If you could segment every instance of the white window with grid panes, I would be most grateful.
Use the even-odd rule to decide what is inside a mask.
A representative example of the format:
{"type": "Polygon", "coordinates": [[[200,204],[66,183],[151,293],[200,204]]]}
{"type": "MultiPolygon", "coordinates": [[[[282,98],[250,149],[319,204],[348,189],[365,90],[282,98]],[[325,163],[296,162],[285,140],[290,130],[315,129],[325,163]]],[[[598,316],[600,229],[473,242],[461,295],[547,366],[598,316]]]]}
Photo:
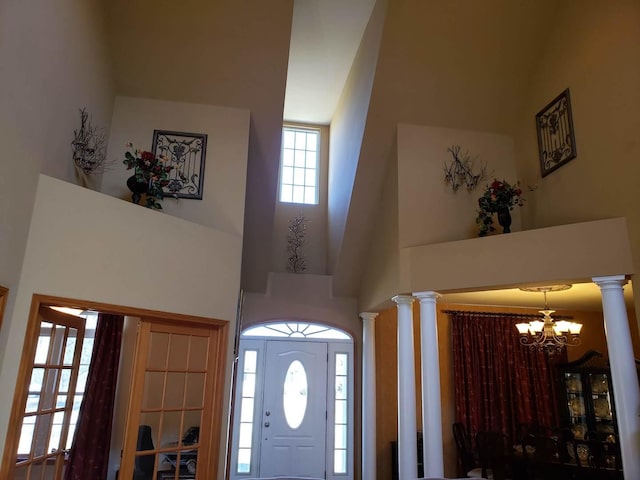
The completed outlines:
{"type": "Polygon", "coordinates": [[[316,129],[284,126],[283,133],[280,178],[280,201],[287,203],[310,204],[318,204],[319,158],[320,131],[316,129]]]}

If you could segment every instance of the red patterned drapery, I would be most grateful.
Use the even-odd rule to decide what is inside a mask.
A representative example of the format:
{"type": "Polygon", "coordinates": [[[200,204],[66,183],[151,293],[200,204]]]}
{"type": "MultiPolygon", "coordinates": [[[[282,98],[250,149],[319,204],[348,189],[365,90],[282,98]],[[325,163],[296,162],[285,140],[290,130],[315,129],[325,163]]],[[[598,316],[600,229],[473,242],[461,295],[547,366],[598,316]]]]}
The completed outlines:
{"type": "Polygon", "coordinates": [[[521,346],[515,324],[523,321],[521,316],[506,314],[493,314],[473,312],[450,312],[452,322],[454,378],[456,421],[464,424],[472,436],[481,431],[500,431],[515,438],[518,424],[529,423],[555,428],[559,423],[554,363],[560,361],[566,361],[566,350],[552,358],[545,353],[521,346]]]}
{"type": "Polygon", "coordinates": [[[83,400],[81,405],[74,439],[65,471],[65,480],[105,479],[107,475],[114,402],[116,389],[124,318],[117,315],[99,314],[96,328],[93,351],[83,400]]]}

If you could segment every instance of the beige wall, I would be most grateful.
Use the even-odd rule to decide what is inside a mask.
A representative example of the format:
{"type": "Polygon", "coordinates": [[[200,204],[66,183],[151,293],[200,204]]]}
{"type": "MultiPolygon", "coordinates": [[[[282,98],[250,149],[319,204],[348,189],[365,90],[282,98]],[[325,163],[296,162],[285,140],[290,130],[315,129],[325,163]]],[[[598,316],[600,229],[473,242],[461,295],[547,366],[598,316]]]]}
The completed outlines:
{"type": "MultiPolygon", "coordinates": [[[[361,160],[361,145],[366,124],[379,51],[387,4],[387,0],[377,0],[362,39],[331,123],[328,216],[328,273],[336,275],[337,271],[349,271],[353,260],[343,253],[344,246],[342,243],[351,209],[352,195],[358,164],[361,160]]],[[[337,292],[343,291],[345,286],[337,285],[337,292]]],[[[346,285],[352,283],[350,278],[346,285]]]]}
{"type": "MultiPolygon", "coordinates": [[[[540,186],[523,210],[525,227],[532,228],[618,216],[626,216],[635,269],[640,267],[640,216],[637,181],[640,176],[640,143],[637,138],[640,124],[640,3],[635,0],[608,2],[593,0],[566,0],[561,2],[540,57],[532,73],[523,111],[517,123],[516,148],[517,167],[522,177],[540,186]],[[567,87],[570,89],[578,157],[541,180],[534,118],[536,113],[567,87]]],[[[636,291],[636,311],[640,305],[640,299],[636,291]]]]}
{"type": "Polygon", "coordinates": [[[207,134],[207,147],[204,172],[203,200],[165,198],[162,203],[164,213],[235,235],[243,235],[245,191],[249,129],[249,111],[234,108],[118,96],[115,101],[111,132],[108,148],[108,156],[115,164],[103,175],[102,192],[131,202],[131,193],[126,186],[126,180],[133,174],[133,170],[127,170],[123,162],[127,143],[131,141],[136,149],[151,150],[154,129],[203,134],[207,134]]]}
{"type": "MultiPolygon", "coordinates": [[[[16,378],[32,296],[35,293],[226,320],[233,332],[240,278],[241,237],[198,225],[46,176],[41,176],[33,214],[22,274],[17,293],[15,311],[6,318],[9,341],[4,351],[0,379],[0,431],[6,432],[16,378]]],[[[225,374],[225,398],[229,395],[230,367],[225,374]]],[[[234,339],[230,335],[227,362],[231,366],[231,345],[234,339]]],[[[223,402],[225,409],[218,414],[225,420],[227,403],[223,402]]],[[[226,431],[220,432],[222,445],[226,442],[226,431]]],[[[0,443],[0,449],[4,448],[4,434],[0,443]]],[[[220,451],[220,462],[224,457],[224,450],[220,451]]]]}
{"type": "Polygon", "coordinates": [[[400,276],[399,220],[398,209],[398,182],[397,161],[395,157],[390,164],[385,180],[378,211],[370,240],[365,248],[369,260],[365,265],[359,297],[359,307],[361,311],[374,310],[385,302],[391,304],[391,297],[399,292],[409,291],[408,282],[400,276]]]}
{"type": "MultiPolygon", "coordinates": [[[[390,308],[382,311],[376,320],[376,337],[377,443],[377,456],[378,480],[390,480],[392,469],[390,441],[397,441],[397,308],[390,308]]],[[[449,304],[437,304],[438,338],[440,361],[443,441],[446,477],[456,477],[462,475],[457,470],[455,445],[452,433],[452,425],[455,420],[455,398],[454,393],[451,324],[450,317],[443,310],[481,311],[519,313],[535,313],[537,310],[514,307],[495,307],[449,304]]],[[[575,360],[588,350],[593,349],[608,356],[602,315],[598,312],[571,310],[558,311],[557,315],[568,315],[583,323],[582,344],[574,348],[568,349],[569,360],[575,360]]],[[[417,430],[422,430],[421,421],[420,341],[416,339],[415,348],[417,422],[417,430]]],[[[637,322],[633,311],[629,311],[629,320],[636,356],[640,356],[640,339],[638,335],[637,322]]],[[[414,338],[419,339],[420,331],[419,326],[420,322],[419,303],[415,301],[413,310],[414,326],[414,338]]]]}
{"type": "Polygon", "coordinates": [[[267,292],[263,294],[249,292],[245,293],[242,315],[242,328],[244,329],[254,324],[287,320],[328,324],[348,332],[353,338],[356,345],[360,343],[362,335],[362,325],[358,315],[355,299],[334,297],[332,293],[332,277],[327,275],[281,273],[271,272],[269,276],[267,292]]]}
{"type": "Polygon", "coordinates": [[[319,173],[319,201],[317,205],[285,203],[278,201],[276,203],[273,227],[271,272],[288,272],[288,259],[287,240],[289,232],[289,222],[301,213],[306,220],[306,236],[301,251],[306,261],[306,268],[305,273],[323,275],[327,273],[327,205],[329,158],[329,129],[326,125],[320,128],[319,173]]]}
{"type": "MultiPolygon", "coordinates": [[[[478,226],[475,222],[478,208],[478,199],[493,179],[505,180],[514,186],[518,180],[514,162],[513,141],[510,136],[479,132],[434,127],[400,124],[398,128],[398,187],[399,242],[401,247],[429,244],[472,238],[478,234],[478,226]],[[482,164],[486,165],[487,177],[471,193],[463,187],[456,192],[445,182],[444,165],[452,163],[452,155],[446,150],[456,144],[473,159],[475,164],[474,173],[478,172],[482,164]]],[[[520,210],[516,206],[512,212],[513,221],[512,231],[520,230],[520,210]]],[[[496,221],[494,225],[500,233],[501,228],[496,221]]]]}
{"type": "Polygon", "coordinates": [[[17,288],[39,174],[41,170],[64,180],[76,181],[70,146],[74,130],[80,127],[79,109],[85,107],[96,125],[103,127],[108,131],[111,114],[113,92],[110,67],[102,19],[102,2],[98,0],[63,0],[52,2],[45,0],[0,2],[0,141],[2,148],[0,155],[0,284],[10,288],[5,324],[0,332],[0,353],[6,348],[17,288]]]}
{"type": "Polygon", "coordinates": [[[293,0],[271,0],[267,2],[247,2],[184,0],[179,2],[162,2],[160,6],[156,0],[108,0],[110,46],[113,51],[117,90],[122,95],[243,108],[251,111],[251,133],[249,145],[249,169],[247,180],[246,217],[243,249],[248,266],[243,271],[243,288],[254,291],[264,291],[267,272],[271,266],[270,245],[277,186],[279,153],[293,7],[293,0]]]}

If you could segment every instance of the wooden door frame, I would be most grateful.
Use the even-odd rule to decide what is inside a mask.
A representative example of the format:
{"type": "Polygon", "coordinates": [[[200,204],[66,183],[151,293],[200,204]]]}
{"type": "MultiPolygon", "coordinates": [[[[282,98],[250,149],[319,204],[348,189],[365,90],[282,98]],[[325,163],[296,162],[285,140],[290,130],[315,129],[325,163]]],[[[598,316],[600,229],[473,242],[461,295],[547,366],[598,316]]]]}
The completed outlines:
{"type": "Polygon", "coordinates": [[[9,289],[1,285],[0,286],[0,327],[2,326],[5,308],[6,307],[7,299],[9,293],[9,289]]]}
{"type": "MultiPolygon", "coordinates": [[[[19,441],[22,416],[26,400],[31,372],[29,368],[35,353],[36,345],[34,341],[39,331],[38,313],[41,306],[62,306],[93,310],[103,313],[150,319],[156,322],[202,325],[219,328],[220,345],[217,358],[219,367],[213,372],[213,412],[222,412],[226,366],[229,322],[224,320],[125,306],[39,294],[33,294],[14,393],[2,460],[0,467],[0,478],[7,478],[17,460],[17,448],[19,441]]],[[[222,417],[213,415],[208,430],[210,450],[207,455],[208,472],[217,472],[222,422],[222,417]]],[[[0,308],[4,308],[4,301],[0,298],[0,308]]],[[[206,433],[206,429],[202,429],[201,434],[206,433]]]]}

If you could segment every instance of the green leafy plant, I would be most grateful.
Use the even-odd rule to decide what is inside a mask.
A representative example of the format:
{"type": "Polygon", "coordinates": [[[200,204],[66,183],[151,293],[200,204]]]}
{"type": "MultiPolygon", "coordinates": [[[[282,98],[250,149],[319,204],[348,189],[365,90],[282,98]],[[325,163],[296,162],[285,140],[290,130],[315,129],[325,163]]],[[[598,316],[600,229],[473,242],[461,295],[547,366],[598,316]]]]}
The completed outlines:
{"type": "MultiPolygon", "coordinates": [[[[145,193],[145,207],[155,209],[162,209],[161,201],[163,200],[164,196],[163,188],[169,184],[169,174],[174,167],[170,165],[165,164],[165,160],[162,156],[157,156],[151,152],[135,149],[132,143],[128,143],[123,163],[126,165],[128,170],[134,169],[135,180],[139,184],[146,184],[145,193]]],[[[134,203],[139,203],[141,199],[141,194],[134,192],[132,197],[134,203]]]]}
{"type": "Polygon", "coordinates": [[[479,209],[476,221],[480,228],[479,236],[486,236],[487,233],[495,231],[493,224],[493,214],[505,210],[512,210],[514,206],[522,206],[524,202],[521,189],[518,181],[514,186],[504,181],[495,180],[488,185],[483,194],[478,200],[479,209]]]}

